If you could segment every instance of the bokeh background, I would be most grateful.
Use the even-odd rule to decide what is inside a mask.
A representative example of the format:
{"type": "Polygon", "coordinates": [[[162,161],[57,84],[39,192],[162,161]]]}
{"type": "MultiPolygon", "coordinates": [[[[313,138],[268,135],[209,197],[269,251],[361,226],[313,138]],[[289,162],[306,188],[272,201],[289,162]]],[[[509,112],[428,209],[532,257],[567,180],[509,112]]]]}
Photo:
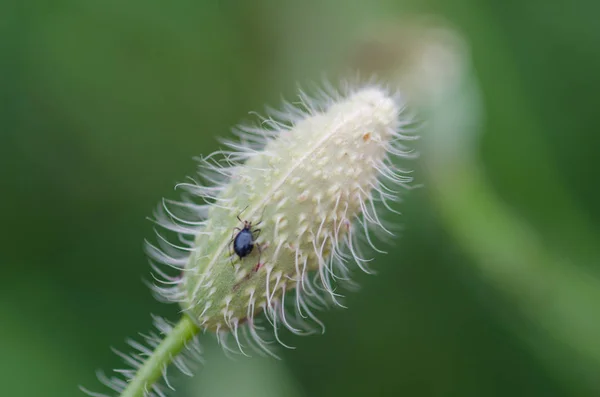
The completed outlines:
{"type": "Polygon", "coordinates": [[[94,370],[124,367],[108,347],[125,348],[124,339],[151,328],[150,312],[176,319],[177,308],[156,303],[142,280],[150,274],[142,248],[143,239],[152,236],[152,225],[146,219],[162,196],[174,198],[173,184],[196,170],[192,157],[218,149],[217,137],[230,137],[229,127],[250,118],[248,111],[279,104],[280,94],[292,99],[296,84],[319,80],[324,72],[333,80],[342,70],[353,68],[355,50],[382,25],[409,25],[420,15],[436,15],[454,26],[469,46],[473,80],[478,82],[483,114],[477,142],[471,150],[488,192],[503,210],[486,204],[486,195],[457,194],[462,210],[459,217],[429,181],[424,161],[415,163],[423,189],[411,191],[402,205],[404,233],[377,261],[378,276],[356,275],[363,290],[347,295],[348,310],[333,310],[320,315],[328,330],[324,335],[303,338],[284,333],[283,338],[298,349],[282,351],[283,361],[259,359],[230,361],[205,337],[207,363],[193,380],[182,381],[178,396],[462,396],[596,396],[600,394],[600,304],[598,300],[600,200],[598,183],[600,32],[597,21],[599,1],[405,0],[216,1],[64,0],[52,2],[4,0],[0,2],[0,156],[1,194],[0,383],[2,396],[81,396],[78,385],[101,391],[94,370]],[[507,212],[536,237],[514,249],[511,228],[497,230],[495,222],[481,215],[482,208],[504,220],[507,212]]]}

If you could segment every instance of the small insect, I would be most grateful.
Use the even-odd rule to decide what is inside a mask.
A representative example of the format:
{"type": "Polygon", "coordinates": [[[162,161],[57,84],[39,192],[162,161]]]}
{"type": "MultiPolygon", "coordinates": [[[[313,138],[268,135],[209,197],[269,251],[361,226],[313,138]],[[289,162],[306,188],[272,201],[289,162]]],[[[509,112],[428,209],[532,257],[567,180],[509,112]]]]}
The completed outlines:
{"type": "MultiPolygon", "coordinates": [[[[241,219],[238,214],[237,219],[243,224],[243,228],[234,227],[234,235],[232,238],[232,242],[233,250],[237,256],[241,259],[251,254],[254,248],[256,241],[260,234],[261,229],[252,229],[252,222],[241,219]]],[[[259,252],[259,264],[260,262],[261,246],[256,245],[259,252]]],[[[254,225],[256,226],[260,225],[262,221],[254,225]]]]}

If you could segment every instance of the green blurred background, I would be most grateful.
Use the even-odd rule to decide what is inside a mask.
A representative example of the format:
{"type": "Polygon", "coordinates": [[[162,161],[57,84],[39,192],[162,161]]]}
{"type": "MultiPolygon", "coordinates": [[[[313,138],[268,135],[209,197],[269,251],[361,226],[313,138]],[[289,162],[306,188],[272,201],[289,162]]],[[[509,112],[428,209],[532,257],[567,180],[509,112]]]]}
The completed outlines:
{"type": "MultiPolygon", "coordinates": [[[[2,193],[0,256],[3,278],[0,294],[0,379],[2,396],[81,396],[78,384],[100,391],[94,370],[124,367],[108,347],[125,348],[124,339],[151,328],[150,312],[176,318],[177,308],[156,303],[141,280],[150,274],[142,248],[143,239],[152,236],[152,224],[145,219],[163,195],[174,199],[173,184],[196,170],[192,157],[218,149],[216,137],[230,136],[229,128],[266,104],[277,105],[281,94],[292,98],[296,82],[305,83],[348,67],[348,57],[364,31],[385,21],[410,21],[413,15],[432,14],[444,17],[460,30],[469,44],[486,114],[477,151],[488,184],[518,219],[532,227],[548,255],[573,269],[598,277],[600,209],[598,179],[600,61],[599,1],[565,0],[292,1],[262,0],[246,1],[62,0],[53,2],[4,0],[0,2],[0,166],[2,193]]],[[[186,380],[177,396],[591,396],[600,395],[600,357],[595,356],[600,337],[573,341],[578,347],[590,345],[590,355],[573,353],[568,336],[557,336],[520,310],[522,302],[481,274],[477,259],[439,214],[431,189],[413,190],[403,205],[405,231],[388,255],[377,257],[378,276],[357,275],[362,291],[348,294],[348,310],[333,310],[320,315],[328,330],[324,335],[301,338],[285,333],[283,338],[298,349],[282,352],[284,360],[226,360],[206,336],[207,364],[193,381],[186,380]]],[[[595,325],[600,314],[600,302],[587,300],[587,294],[564,309],[595,325]]],[[[567,278],[552,282],[554,287],[567,291],[578,290],[567,278]]],[[[546,276],[541,265],[523,281],[532,284],[546,276]]],[[[570,321],[553,317],[558,325],[570,321]]]]}

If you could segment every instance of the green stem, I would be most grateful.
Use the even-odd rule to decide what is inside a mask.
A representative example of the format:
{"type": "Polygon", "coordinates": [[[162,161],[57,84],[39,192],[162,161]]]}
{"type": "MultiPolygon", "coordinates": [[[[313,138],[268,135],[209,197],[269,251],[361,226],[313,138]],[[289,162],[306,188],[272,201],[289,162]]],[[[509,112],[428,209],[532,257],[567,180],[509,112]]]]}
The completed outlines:
{"type": "Polygon", "coordinates": [[[143,397],[146,390],[148,390],[162,375],[163,368],[171,363],[174,357],[176,357],[186,344],[189,341],[199,332],[199,329],[187,315],[184,315],[179,322],[157,347],[151,356],[144,362],[121,395],[121,397],[143,397]]]}

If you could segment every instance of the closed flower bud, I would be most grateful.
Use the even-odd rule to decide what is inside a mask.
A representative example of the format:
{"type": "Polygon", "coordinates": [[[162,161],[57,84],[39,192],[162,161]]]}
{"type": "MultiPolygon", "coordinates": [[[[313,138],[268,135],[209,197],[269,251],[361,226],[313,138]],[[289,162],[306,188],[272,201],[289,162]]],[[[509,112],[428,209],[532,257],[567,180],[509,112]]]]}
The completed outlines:
{"type": "Polygon", "coordinates": [[[263,118],[260,127],[241,127],[235,131],[241,140],[226,143],[231,150],[218,152],[200,160],[205,183],[187,183],[178,185],[188,193],[182,202],[164,202],[156,216],[159,225],[179,234],[180,243],[175,244],[161,238],[162,249],[149,245],[150,256],[155,261],[181,270],[181,274],[173,278],[157,268],[157,273],[165,279],[154,288],[166,300],[178,303],[201,329],[215,332],[224,344],[228,335],[232,335],[242,353],[246,344],[272,354],[257,331],[262,312],[274,328],[275,338],[281,325],[298,334],[312,331],[315,324],[322,325],[314,313],[315,308],[325,307],[331,302],[341,304],[335,287],[338,281],[349,281],[353,265],[369,272],[363,248],[378,250],[373,243],[373,232],[388,232],[381,219],[380,209],[393,211],[388,203],[398,198],[392,185],[406,186],[412,178],[395,166],[396,158],[413,156],[400,142],[413,137],[403,134],[403,129],[411,120],[403,118],[401,98],[376,85],[368,85],[342,94],[332,91],[315,100],[301,92],[299,107],[287,103],[281,111],[271,111],[269,117],[263,118]]]}

